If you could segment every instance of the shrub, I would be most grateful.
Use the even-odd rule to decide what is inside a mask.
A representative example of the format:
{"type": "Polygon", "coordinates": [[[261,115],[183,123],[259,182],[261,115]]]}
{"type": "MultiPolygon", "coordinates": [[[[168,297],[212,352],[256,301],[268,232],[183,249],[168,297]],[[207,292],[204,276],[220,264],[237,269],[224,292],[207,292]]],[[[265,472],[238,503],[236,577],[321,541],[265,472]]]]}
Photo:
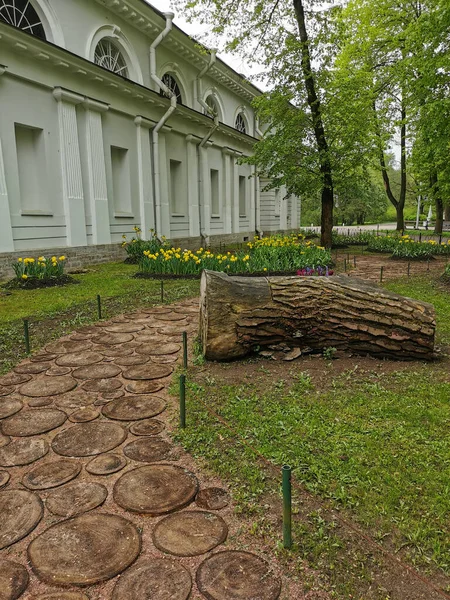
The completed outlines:
{"type": "Polygon", "coordinates": [[[163,235],[160,240],[151,228],[150,232],[150,240],[142,240],[141,235],[142,231],[137,225],[134,229],[136,235],[129,242],[126,235],[121,236],[123,240],[122,245],[125,249],[128,255],[127,262],[137,264],[145,251],[148,251],[152,253],[158,252],[162,248],[169,248],[169,244],[163,235]]]}
{"type": "Polygon", "coordinates": [[[24,281],[31,279],[45,280],[55,278],[60,278],[64,275],[64,271],[66,258],[65,256],[46,258],[41,256],[36,259],[31,257],[23,258],[18,258],[17,262],[12,265],[17,281],[24,281]]]}

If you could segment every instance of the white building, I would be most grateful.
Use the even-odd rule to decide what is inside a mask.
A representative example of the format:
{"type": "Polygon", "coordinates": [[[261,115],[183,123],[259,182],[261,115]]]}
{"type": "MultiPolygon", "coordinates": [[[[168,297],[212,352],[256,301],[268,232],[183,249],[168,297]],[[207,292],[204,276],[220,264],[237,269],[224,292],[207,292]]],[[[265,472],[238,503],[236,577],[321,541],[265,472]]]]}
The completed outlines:
{"type": "Polygon", "coordinates": [[[283,190],[264,192],[250,165],[240,164],[239,158],[251,154],[253,145],[260,136],[251,103],[260,91],[211,53],[204,52],[191,38],[172,23],[172,14],[163,14],[141,0],[0,0],[0,251],[3,255],[26,251],[117,244],[124,234],[132,236],[134,226],[140,226],[145,237],[152,228],[161,236],[191,244],[244,239],[260,232],[294,229],[298,226],[298,200],[285,197],[283,190]]]}

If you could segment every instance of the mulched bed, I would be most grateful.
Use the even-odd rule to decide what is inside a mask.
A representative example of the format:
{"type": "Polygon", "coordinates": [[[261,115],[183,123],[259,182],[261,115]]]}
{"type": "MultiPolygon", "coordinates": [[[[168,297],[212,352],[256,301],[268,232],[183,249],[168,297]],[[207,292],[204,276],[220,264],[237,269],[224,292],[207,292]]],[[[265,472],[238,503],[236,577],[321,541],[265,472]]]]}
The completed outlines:
{"type": "Polygon", "coordinates": [[[62,275],[61,277],[55,278],[55,277],[44,279],[33,278],[31,277],[25,280],[12,279],[2,286],[4,289],[34,289],[61,286],[81,283],[69,275],[62,275]]]}

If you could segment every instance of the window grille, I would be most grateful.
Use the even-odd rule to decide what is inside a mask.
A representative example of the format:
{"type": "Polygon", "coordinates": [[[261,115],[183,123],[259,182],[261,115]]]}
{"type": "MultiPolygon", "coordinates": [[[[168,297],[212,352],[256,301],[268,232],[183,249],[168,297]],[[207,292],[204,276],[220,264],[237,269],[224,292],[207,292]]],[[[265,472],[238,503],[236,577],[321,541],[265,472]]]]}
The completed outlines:
{"type": "Polygon", "coordinates": [[[128,78],[129,76],[128,68],[125,60],[119,48],[109,39],[105,38],[98,43],[95,50],[94,61],[96,64],[114,73],[122,76],[128,78]]]}
{"type": "Polygon", "coordinates": [[[0,0],[0,20],[44,40],[46,40],[45,30],[38,14],[29,0],[0,0]]]}
{"type": "MultiPolygon", "coordinates": [[[[171,74],[167,73],[162,76],[162,81],[165,85],[171,92],[175,94],[178,104],[183,104],[181,92],[180,88],[177,82],[171,74]]],[[[160,92],[161,96],[170,97],[162,89],[160,92]]]]}
{"type": "Polygon", "coordinates": [[[235,128],[240,132],[243,133],[247,133],[246,130],[246,124],[243,116],[242,113],[239,113],[236,118],[235,124],[235,128]]]}

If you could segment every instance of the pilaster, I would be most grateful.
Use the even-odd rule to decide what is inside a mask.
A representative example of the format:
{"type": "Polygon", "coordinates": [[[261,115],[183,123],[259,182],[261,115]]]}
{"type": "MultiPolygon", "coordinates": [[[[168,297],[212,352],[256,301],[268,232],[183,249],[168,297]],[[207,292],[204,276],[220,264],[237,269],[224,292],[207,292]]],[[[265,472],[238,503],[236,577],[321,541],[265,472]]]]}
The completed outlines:
{"type": "Polygon", "coordinates": [[[199,182],[201,221],[201,229],[200,233],[204,238],[209,238],[210,234],[211,216],[211,186],[207,145],[199,147],[200,182],[199,182]]]}
{"type": "Polygon", "coordinates": [[[0,252],[9,252],[14,250],[14,244],[12,232],[12,227],[10,213],[10,209],[4,164],[1,140],[0,141],[0,252]]]}
{"type": "Polygon", "coordinates": [[[231,234],[233,230],[232,227],[233,197],[234,189],[233,184],[232,163],[231,165],[233,151],[226,147],[222,148],[223,170],[223,205],[224,227],[224,234],[231,234]]]}
{"type": "Polygon", "coordinates": [[[186,138],[186,154],[187,158],[188,188],[187,192],[189,216],[189,235],[192,237],[200,237],[200,222],[199,201],[198,160],[197,147],[201,140],[200,138],[193,135],[188,135],[186,138]]]}
{"type": "Polygon", "coordinates": [[[86,226],[81,161],[78,136],[76,106],[84,101],[84,97],[58,87],[54,89],[53,94],[58,104],[59,133],[60,137],[60,150],[63,187],[63,202],[65,211],[67,246],[83,246],[87,244],[86,226]]]}
{"type": "Polygon", "coordinates": [[[238,154],[234,153],[234,157],[232,158],[233,168],[233,184],[232,207],[232,233],[239,233],[240,229],[239,190],[239,165],[237,161],[238,154]]]}
{"type": "Polygon", "coordinates": [[[154,126],[155,122],[138,115],[134,121],[136,126],[137,140],[138,174],[139,203],[140,221],[140,226],[142,230],[142,239],[149,239],[150,235],[150,229],[156,230],[154,203],[152,191],[153,187],[153,183],[152,178],[150,141],[149,132],[154,126]]]}
{"type": "Polygon", "coordinates": [[[256,191],[254,171],[254,167],[251,167],[252,171],[252,176],[249,181],[250,185],[250,189],[249,208],[250,212],[249,217],[249,231],[254,232],[255,231],[256,217],[255,213],[256,207],[256,199],[255,195],[256,191]]]}
{"type": "Polygon", "coordinates": [[[158,230],[159,234],[170,238],[170,216],[169,193],[169,177],[167,161],[166,140],[164,129],[159,132],[159,162],[160,184],[160,226],[158,230]]]}

